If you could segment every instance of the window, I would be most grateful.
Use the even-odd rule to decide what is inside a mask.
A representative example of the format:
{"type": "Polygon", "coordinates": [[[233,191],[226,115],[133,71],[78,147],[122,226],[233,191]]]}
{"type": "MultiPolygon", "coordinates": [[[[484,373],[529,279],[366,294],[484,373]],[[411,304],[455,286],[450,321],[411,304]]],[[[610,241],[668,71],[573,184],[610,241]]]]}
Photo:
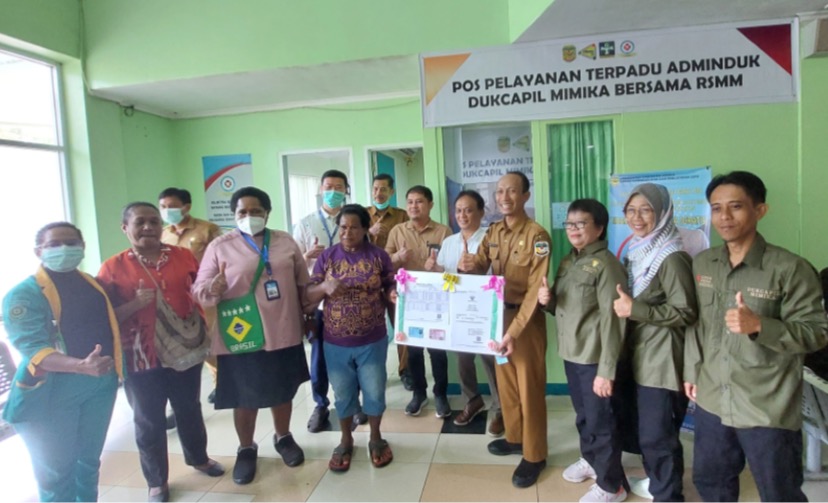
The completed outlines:
{"type": "Polygon", "coordinates": [[[0,269],[0,297],[34,271],[39,262],[33,252],[35,232],[46,223],[69,219],[65,189],[65,154],[62,135],[58,83],[59,70],[57,65],[0,50],[0,169],[5,196],[0,199],[0,225],[6,238],[0,269]]]}
{"type": "MultiPolygon", "coordinates": [[[[283,155],[282,162],[286,184],[290,191],[286,195],[288,216],[287,221],[290,227],[288,231],[304,217],[318,210],[322,203],[320,188],[322,174],[330,170],[337,170],[349,177],[349,183],[353,185],[351,169],[351,152],[347,150],[322,150],[313,152],[288,154],[283,155]]],[[[351,194],[346,199],[345,204],[353,201],[351,194]]]]}

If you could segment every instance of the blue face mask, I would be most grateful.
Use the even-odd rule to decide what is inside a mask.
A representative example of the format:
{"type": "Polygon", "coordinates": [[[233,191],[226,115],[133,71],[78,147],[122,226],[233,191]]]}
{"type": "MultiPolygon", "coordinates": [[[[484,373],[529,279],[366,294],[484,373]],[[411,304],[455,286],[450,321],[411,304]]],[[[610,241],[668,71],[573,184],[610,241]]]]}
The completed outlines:
{"type": "Polygon", "coordinates": [[[44,267],[52,271],[59,272],[68,272],[76,269],[84,257],[84,248],[81,246],[68,246],[64,245],[59,247],[42,248],[40,258],[44,267]]]}
{"type": "Polygon", "coordinates": [[[337,191],[329,190],[331,191],[323,191],[323,200],[325,205],[332,209],[339,208],[342,204],[345,198],[345,193],[337,191]]]}
{"type": "Polygon", "coordinates": [[[378,202],[374,200],[373,203],[376,209],[381,211],[387,209],[390,205],[390,200],[391,199],[387,200],[383,203],[378,203],[378,202]]]}
{"type": "Polygon", "coordinates": [[[163,221],[167,223],[172,225],[176,225],[180,223],[184,218],[183,212],[181,208],[166,208],[159,210],[163,221]]]}

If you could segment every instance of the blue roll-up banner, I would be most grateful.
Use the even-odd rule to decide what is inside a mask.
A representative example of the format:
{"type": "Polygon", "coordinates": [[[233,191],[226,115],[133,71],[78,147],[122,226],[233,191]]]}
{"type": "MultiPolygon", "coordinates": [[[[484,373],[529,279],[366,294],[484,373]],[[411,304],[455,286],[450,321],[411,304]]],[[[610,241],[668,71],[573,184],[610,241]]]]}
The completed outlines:
{"type": "Polygon", "coordinates": [[[253,185],[252,158],[250,154],[237,154],[234,155],[206,156],[202,158],[207,219],[225,229],[231,229],[236,227],[234,215],[230,207],[230,200],[233,193],[240,188],[253,185]]]}
{"type": "Polygon", "coordinates": [[[610,189],[608,239],[609,248],[620,260],[625,257],[632,232],[625,221],[624,206],[632,190],[638,185],[644,183],[662,184],[669,190],[674,206],[674,220],[682,237],[685,251],[694,256],[710,246],[710,208],[705,195],[705,190],[711,179],[711,168],[706,167],[655,172],[612,175],[610,179],[610,189]]]}

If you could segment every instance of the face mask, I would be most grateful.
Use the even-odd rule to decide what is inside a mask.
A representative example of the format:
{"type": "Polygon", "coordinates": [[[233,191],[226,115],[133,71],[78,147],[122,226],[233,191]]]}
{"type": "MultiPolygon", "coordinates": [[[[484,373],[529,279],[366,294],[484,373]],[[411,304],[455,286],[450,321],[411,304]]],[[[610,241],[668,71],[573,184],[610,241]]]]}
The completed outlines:
{"type": "Polygon", "coordinates": [[[336,191],[323,191],[323,200],[326,206],[332,209],[339,208],[342,204],[345,198],[345,193],[336,191]]]}
{"type": "Polygon", "coordinates": [[[164,222],[172,225],[176,225],[182,221],[184,217],[183,213],[181,208],[166,208],[159,211],[164,222]]]}
{"type": "Polygon", "coordinates": [[[52,271],[59,272],[68,272],[76,269],[84,257],[84,248],[80,246],[64,246],[45,248],[42,249],[40,258],[43,266],[52,271]]]}
{"type": "Polygon", "coordinates": [[[265,228],[265,217],[249,216],[237,221],[238,228],[244,233],[252,236],[262,232],[265,228]]]}
{"type": "Polygon", "coordinates": [[[381,211],[387,209],[390,205],[390,200],[390,199],[383,203],[379,203],[375,201],[373,201],[373,205],[374,205],[376,209],[381,211]]]}

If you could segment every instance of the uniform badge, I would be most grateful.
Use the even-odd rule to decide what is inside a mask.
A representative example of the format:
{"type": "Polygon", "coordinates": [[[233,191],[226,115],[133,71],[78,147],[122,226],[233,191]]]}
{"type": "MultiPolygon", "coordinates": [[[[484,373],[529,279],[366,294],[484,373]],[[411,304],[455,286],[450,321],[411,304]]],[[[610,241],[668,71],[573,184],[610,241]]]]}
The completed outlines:
{"type": "Polygon", "coordinates": [[[544,257],[549,255],[549,243],[545,241],[539,241],[534,244],[534,252],[536,256],[540,257],[544,257]]]}
{"type": "Polygon", "coordinates": [[[11,308],[9,314],[9,318],[12,320],[20,320],[25,316],[27,312],[27,307],[20,305],[16,305],[11,308]]]}

